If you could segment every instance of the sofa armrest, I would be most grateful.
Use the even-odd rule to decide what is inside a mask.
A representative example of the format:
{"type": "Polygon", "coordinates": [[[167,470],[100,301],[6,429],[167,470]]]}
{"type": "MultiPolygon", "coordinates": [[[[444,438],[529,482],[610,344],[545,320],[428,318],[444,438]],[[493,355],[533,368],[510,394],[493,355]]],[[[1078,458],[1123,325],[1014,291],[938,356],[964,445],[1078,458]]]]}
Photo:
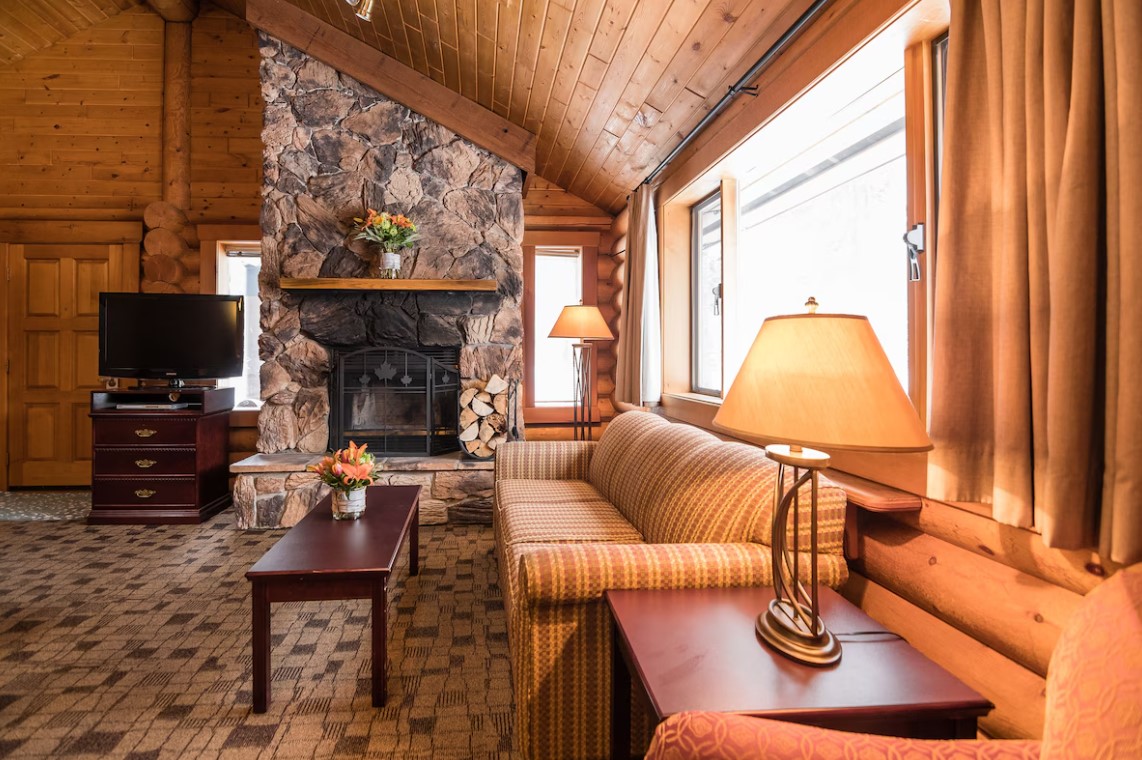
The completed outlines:
{"type": "Polygon", "coordinates": [[[591,457],[597,445],[595,441],[523,441],[503,444],[497,449],[495,461],[495,479],[556,480],[586,480],[591,457]]]}
{"type": "MultiPolygon", "coordinates": [[[[538,546],[521,554],[519,572],[520,593],[525,603],[531,605],[577,603],[599,599],[605,590],[711,588],[772,585],[771,548],[757,543],[631,544],[582,543],[538,546]]],[[[821,554],[817,559],[820,583],[836,588],[847,580],[847,565],[842,557],[821,554]]],[[[808,567],[808,554],[801,553],[802,567],[808,567]]]]}
{"type": "Polygon", "coordinates": [[[756,757],[771,760],[808,760],[844,757],[905,757],[917,760],[955,757],[964,760],[1034,760],[1040,756],[1040,741],[919,740],[843,732],[773,720],[718,713],[684,712],[672,716],[657,727],[646,760],[729,760],[733,758],[756,757]]]}

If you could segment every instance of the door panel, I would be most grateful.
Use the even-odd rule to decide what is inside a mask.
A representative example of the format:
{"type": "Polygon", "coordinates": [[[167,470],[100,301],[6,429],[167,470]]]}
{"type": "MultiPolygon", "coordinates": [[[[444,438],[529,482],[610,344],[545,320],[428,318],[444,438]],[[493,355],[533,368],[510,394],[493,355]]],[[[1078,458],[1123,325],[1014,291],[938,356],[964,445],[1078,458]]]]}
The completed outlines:
{"type": "Polygon", "coordinates": [[[101,386],[98,374],[98,301],[101,290],[135,288],[124,274],[132,264],[127,258],[128,247],[120,244],[10,244],[8,250],[10,272],[8,318],[9,354],[12,362],[8,395],[9,423],[7,436],[10,462],[8,473],[11,486],[74,486],[91,484],[91,425],[88,413],[91,391],[101,386]]]}

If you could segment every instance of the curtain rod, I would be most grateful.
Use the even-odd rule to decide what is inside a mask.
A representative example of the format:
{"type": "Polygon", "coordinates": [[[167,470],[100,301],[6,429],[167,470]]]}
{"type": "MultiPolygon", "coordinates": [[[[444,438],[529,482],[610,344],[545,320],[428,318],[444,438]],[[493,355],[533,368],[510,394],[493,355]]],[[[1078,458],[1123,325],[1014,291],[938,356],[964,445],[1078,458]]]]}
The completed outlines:
{"type": "Polygon", "coordinates": [[[738,81],[728,88],[727,92],[664,159],[657,165],[641,184],[648,184],[668,166],[670,162],[696,138],[713,119],[717,117],[735,98],[743,92],[756,96],[757,87],[751,87],[747,84],[757,77],[792,41],[807,25],[817,17],[830,0],[814,0],[807,10],[778,38],[738,81]]]}

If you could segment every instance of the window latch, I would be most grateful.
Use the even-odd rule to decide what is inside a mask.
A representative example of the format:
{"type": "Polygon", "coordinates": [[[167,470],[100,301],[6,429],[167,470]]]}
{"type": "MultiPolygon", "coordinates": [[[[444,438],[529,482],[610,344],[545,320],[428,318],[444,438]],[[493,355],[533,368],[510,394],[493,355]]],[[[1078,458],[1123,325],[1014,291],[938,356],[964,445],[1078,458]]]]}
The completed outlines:
{"type": "Polygon", "coordinates": [[[712,288],[712,292],[714,297],[714,316],[721,316],[721,304],[723,296],[723,287],[721,283],[719,283],[712,288]]]}
{"type": "Polygon", "coordinates": [[[920,282],[921,275],[918,257],[924,250],[925,226],[922,222],[911,227],[902,237],[908,251],[909,267],[909,282],[920,282]]]}

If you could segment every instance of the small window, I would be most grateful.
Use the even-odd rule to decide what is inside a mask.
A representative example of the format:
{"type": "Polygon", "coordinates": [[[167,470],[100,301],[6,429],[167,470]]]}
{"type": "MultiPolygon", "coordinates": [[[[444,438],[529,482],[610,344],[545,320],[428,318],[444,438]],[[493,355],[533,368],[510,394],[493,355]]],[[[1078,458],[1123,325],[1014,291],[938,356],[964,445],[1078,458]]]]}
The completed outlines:
{"type": "Polygon", "coordinates": [[[691,388],[692,392],[721,397],[723,381],[722,371],[723,299],[722,273],[721,194],[716,192],[693,207],[691,223],[693,237],[692,246],[692,371],[691,388]]]}
{"type": "Polygon", "coordinates": [[[240,295],[245,296],[244,362],[242,375],[238,377],[221,379],[218,386],[235,388],[235,403],[237,408],[256,408],[261,406],[260,389],[260,370],[262,362],[259,357],[258,339],[260,332],[260,302],[258,281],[261,268],[261,253],[259,244],[221,245],[217,265],[217,294],[240,295]]]}
{"type": "Polygon", "coordinates": [[[534,364],[534,384],[532,404],[537,407],[570,406],[576,402],[573,384],[573,339],[547,338],[564,306],[581,303],[583,296],[583,249],[576,247],[552,247],[536,246],[534,260],[534,329],[531,335],[534,364]]]}

